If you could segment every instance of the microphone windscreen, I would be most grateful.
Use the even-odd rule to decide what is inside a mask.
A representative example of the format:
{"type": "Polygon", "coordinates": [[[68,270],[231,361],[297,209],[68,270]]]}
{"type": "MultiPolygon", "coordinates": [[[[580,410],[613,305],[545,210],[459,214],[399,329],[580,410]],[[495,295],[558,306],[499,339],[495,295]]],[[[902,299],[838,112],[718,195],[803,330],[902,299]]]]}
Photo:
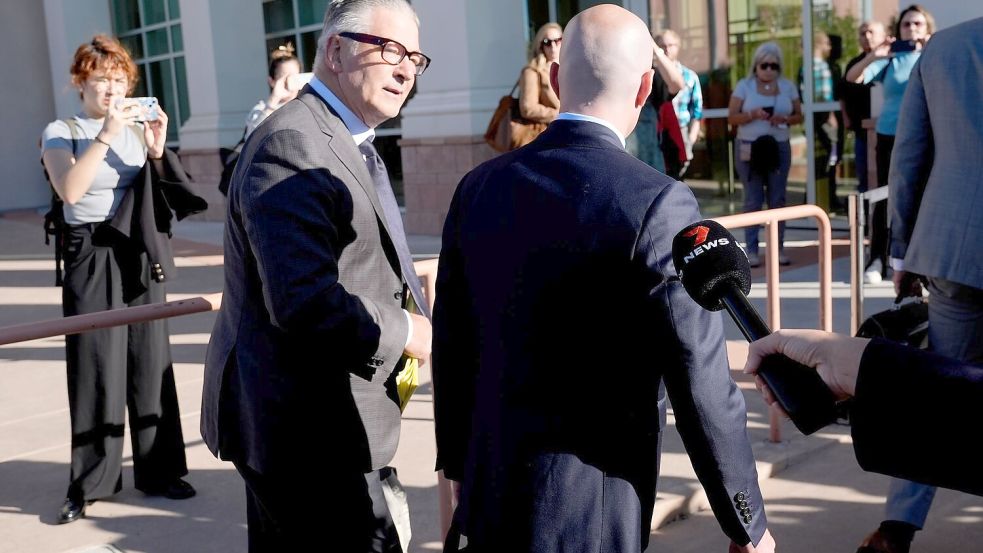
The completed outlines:
{"type": "Polygon", "coordinates": [[[730,283],[742,291],[745,295],[750,291],[751,279],[751,268],[746,254],[732,234],[720,224],[711,220],[703,220],[686,227],[675,236],[672,246],[673,261],[680,279],[689,295],[700,305],[706,309],[716,311],[723,307],[721,300],[725,284],[730,283]]]}

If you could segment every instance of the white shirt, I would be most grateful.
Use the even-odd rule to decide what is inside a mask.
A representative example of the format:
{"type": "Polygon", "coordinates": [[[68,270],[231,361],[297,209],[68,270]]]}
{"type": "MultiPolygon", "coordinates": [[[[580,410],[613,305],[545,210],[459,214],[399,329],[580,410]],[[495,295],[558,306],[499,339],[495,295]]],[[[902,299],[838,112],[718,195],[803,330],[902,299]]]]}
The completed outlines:
{"type": "Polygon", "coordinates": [[[626,146],[626,142],[625,138],[619,130],[610,122],[604,119],[587,115],[568,112],[562,112],[557,116],[556,120],[562,120],[585,121],[595,123],[603,126],[611,130],[619,139],[623,148],[626,146]]]}
{"type": "MultiPolygon", "coordinates": [[[[337,113],[351,134],[356,146],[359,146],[367,140],[372,141],[375,135],[374,128],[370,128],[353,112],[322,82],[315,75],[309,83],[313,90],[326,101],[331,108],[337,113]]],[[[409,345],[413,335],[413,322],[408,311],[403,310],[408,326],[408,333],[404,344],[404,348],[409,345]]]]}

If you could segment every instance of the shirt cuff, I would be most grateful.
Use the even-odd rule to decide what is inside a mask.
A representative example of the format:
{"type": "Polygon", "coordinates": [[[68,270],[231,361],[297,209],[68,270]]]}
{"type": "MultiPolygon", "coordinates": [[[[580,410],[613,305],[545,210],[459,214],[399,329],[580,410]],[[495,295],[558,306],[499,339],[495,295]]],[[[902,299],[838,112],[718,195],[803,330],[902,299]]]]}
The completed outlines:
{"type": "Polygon", "coordinates": [[[408,331],[406,339],[404,345],[404,349],[409,346],[413,336],[413,322],[409,312],[404,309],[403,311],[407,322],[408,327],[408,331]]]}
{"type": "Polygon", "coordinates": [[[888,260],[893,271],[904,271],[904,260],[898,258],[892,257],[888,260]]]}

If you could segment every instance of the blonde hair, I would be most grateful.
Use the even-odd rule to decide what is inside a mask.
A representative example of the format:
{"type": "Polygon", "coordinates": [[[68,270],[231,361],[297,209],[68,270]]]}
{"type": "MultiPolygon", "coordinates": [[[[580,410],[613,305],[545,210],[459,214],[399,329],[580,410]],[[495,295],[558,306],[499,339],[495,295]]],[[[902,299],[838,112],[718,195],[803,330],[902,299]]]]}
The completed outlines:
{"type": "Polygon", "coordinates": [[[548,22],[539,28],[529,46],[529,66],[539,70],[544,70],[547,65],[547,60],[542,48],[542,43],[549,31],[554,30],[559,31],[562,37],[563,29],[559,24],[554,22],[548,22]]]}

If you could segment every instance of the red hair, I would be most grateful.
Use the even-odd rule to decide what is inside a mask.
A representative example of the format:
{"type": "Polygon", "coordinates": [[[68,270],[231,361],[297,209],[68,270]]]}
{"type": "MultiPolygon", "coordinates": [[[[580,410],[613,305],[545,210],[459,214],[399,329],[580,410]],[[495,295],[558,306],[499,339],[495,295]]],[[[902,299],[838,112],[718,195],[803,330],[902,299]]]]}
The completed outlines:
{"type": "Polygon", "coordinates": [[[103,71],[110,72],[121,71],[127,75],[129,89],[128,93],[132,92],[135,87],[139,77],[138,70],[129,53],[115,38],[102,34],[94,36],[91,41],[80,45],[76,51],[70,70],[73,84],[80,87],[94,71],[103,71]]]}

